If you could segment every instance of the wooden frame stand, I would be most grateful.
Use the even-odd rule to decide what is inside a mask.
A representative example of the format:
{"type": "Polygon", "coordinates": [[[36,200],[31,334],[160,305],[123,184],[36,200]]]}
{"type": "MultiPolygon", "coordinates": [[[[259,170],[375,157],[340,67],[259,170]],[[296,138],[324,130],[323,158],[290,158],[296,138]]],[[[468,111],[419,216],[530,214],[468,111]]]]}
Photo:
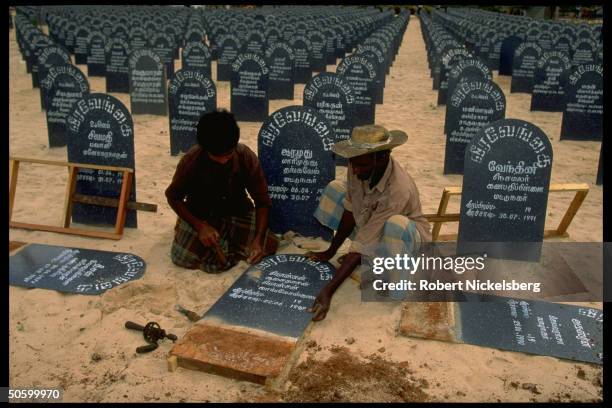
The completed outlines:
{"type": "Polygon", "coordinates": [[[10,157],[9,192],[9,227],[80,235],[84,236],[119,240],[122,236],[128,208],[154,212],[158,209],[156,205],[132,202],[128,202],[133,178],[133,169],[121,167],[64,162],[36,159],[10,157]],[[68,168],[68,181],[64,203],[63,226],[54,226],[39,224],[18,222],[12,221],[12,214],[17,185],[19,167],[22,162],[48,165],[63,166],[68,168]],[[123,174],[120,196],[118,200],[110,198],[75,194],[77,176],[79,168],[84,168],[96,170],[106,170],[119,172],[123,174]],[[79,202],[114,207],[118,209],[114,232],[101,231],[70,227],[73,202],[79,202]]]}
{"type": "MultiPolygon", "coordinates": [[[[558,226],[554,229],[549,229],[544,231],[544,238],[564,237],[568,237],[567,229],[587,195],[589,190],[588,184],[584,183],[575,183],[571,184],[550,184],[549,193],[571,192],[575,192],[575,195],[558,226]]],[[[433,214],[425,214],[426,219],[433,223],[432,234],[432,241],[452,241],[457,239],[457,234],[446,234],[440,235],[440,230],[443,223],[450,222],[459,222],[460,218],[460,214],[456,213],[447,214],[446,210],[451,196],[461,195],[462,191],[462,187],[456,186],[444,188],[437,213],[433,214]]]]}

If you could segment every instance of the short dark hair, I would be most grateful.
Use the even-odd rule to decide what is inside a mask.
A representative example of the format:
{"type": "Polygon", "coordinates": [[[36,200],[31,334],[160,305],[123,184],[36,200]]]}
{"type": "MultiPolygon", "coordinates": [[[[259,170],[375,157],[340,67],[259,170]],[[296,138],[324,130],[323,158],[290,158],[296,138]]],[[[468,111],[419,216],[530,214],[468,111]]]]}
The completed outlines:
{"type": "Polygon", "coordinates": [[[220,155],[229,151],[237,145],[240,135],[240,130],[233,114],[224,109],[219,109],[215,111],[204,113],[200,118],[197,127],[197,140],[199,145],[206,151],[214,155],[220,155]]]}

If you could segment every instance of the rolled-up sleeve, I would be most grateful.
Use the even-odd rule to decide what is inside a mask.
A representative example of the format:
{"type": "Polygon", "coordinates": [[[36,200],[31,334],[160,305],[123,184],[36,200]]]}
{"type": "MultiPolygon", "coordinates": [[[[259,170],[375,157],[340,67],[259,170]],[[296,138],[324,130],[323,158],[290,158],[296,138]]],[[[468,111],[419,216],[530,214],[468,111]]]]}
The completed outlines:
{"type": "Polygon", "coordinates": [[[255,205],[255,208],[268,208],[272,206],[272,202],[268,192],[268,187],[265,175],[261,166],[258,158],[255,153],[249,150],[245,162],[246,160],[248,178],[247,185],[247,190],[255,205]]]}

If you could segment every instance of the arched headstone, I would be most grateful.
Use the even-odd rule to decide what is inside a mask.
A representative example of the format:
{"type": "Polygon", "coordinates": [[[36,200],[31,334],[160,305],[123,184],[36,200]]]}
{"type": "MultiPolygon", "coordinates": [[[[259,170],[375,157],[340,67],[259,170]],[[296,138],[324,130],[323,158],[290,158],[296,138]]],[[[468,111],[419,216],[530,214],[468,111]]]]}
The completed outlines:
{"type": "Polygon", "coordinates": [[[68,115],[75,103],[90,92],[88,81],[84,74],[77,68],[71,65],[65,65],[53,66],[48,69],[45,79],[41,83],[41,88],[44,89],[46,112],[49,146],[52,147],[58,147],[65,146],[67,142],[66,130],[67,126],[66,120],[68,115]]]}
{"type": "Polygon", "coordinates": [[[203,42],[193,42],[191,41],[186,43],[186,45],[182,50],[182,69],[186,69],[199,71],[211,79],[211,53],[208,47],[203,42]]]}
{"type": "Polygon", "coordinates": [[[174,55],[175,45],[174,38],[169,34],[162,32],[158,32],[149,38],[149,47],[156,52],[164,63],[166,68],[166,74],[168,79],[171,79],[174,74],[174,55]]]}
{"type": "Polygon", "coordinates": [[[376,106],[374,101],[376,73],[376,69],[369,58],[358,55],[351,55],[343,59],[337,66],[336,73],[344,77],[351,86],[355,92],[355,117],[354,126],[366,125],[375,123],[375,110],[376,106]]]}
{"type": "Polygon", "coordinates": [[[231,78],[231,64],[238,55],[241,45],[240,39],[236,35],[230,34],[227,34],[220,36],[216,42],[218,47],[217,74],[217,81],[229,81],[231,78]]]}
{"type": "Polygon", "coordinates": [[[232,64],[231,91],[231,110],[237,121],[262,121],[266,119],[268,115],[269,102],[268,91],[269,70],[264,59],[261,55],[253,53],[246,53],[244,54],[239,54],[232,64]]]}
{"type": "Polygon", "coordinates": [[[543,50],[539,45],[533,42],[524,42],[516,49],[513,60],[512,75],[510,91],[512,93],[518,92],[531,93],[533,86],[533,82],[536,65],[542,54],[543,50]]]}
{"type": "Polygon", "coordinates": [[[320,236],[326,239],[331,239],[332,231],[320,224],[313,216],[318,205],[321,194],[326,185],[335,178],[335,165],[331,150],[335,138],[331,126],[322,114],[311,108],[300,106],[289,106],[272,113],[262,126],[258,136],[258,156],[267,179],[269,194],[273,202],[270,214],[269,228],[276,233],[282,233],[291,230],[306,236],[320,236]]]}
{"type": "Polygon", "coordinates": [[[197,125],[202,113],[214,111],[217,107],[217,95],[216,86],[209,77],[205,76],[203,72],[189,69],[183,69],[176,72],[174,77],[169,83],[168,89],[170,136],[170,147],[171,155],[176,155],[180,152],[186,152],[197,143],[197,125]]]}
{"type": "Polygon", "coordinates": [[[269,76],[269,99],[294,99],[295,70],[294,72],[295,58],[292,48],[285,41],[279,41],[269,46],[266,52],[266,62],[270,71],[269,76]]]}
{"type": "Polygon", "coordinates": [[[559,51],[548,51],[543,53],[541,57],[538,61],[535,69],[530,111],[539,111],[562,112],[565,106],[565,96],[564,91],[571,66],[571,62],[569,57],[566,53],[559,51]]]}
{"type": "Polygon", "coordinates": [[[128,42],[122,38],[112,38],[107,41],[105,50],[106,58],[106,92],[129,93],[129,75],[128,56],[130,51],[128,42]]]}
{"type": "MultiPolygon", "coordinates": [[[[133,121],[127,108],[117,99],[107,94],[95,93],[84,96],[75,103],[66,120],[67,126],[67,149],[69,162],[124,167],[135,169],[133,121]]],[[[120,198],[122,174],[104,170],[80,169],[78,173],[75,192],[81,194],[115,198],[120,198]]],[[[81,203],[73,203],[72,222],[96,225],[116,225],[117,208],[81,203]]],[[[127,210],[125,226],[135,228],[137,224],[136,210],[127,210]]],[[[136,175],[134,171],[129,201],[136,201],[136,175]]]]}
{"type": "Polygon", "coordinates": [[[467,58],[459,61],[451,67],[447,75],[447,82],[446,89],[443,87],[440,88],[438,94],[438,105],[446,105],[448,95],[452,95],[458,83],[464,80],[468,81],[473,80],[484,80],[488,81],[492,80],[492,73],[488,66],[479,58],[467,58]]]}
{"type": "Polygon", "coordinates": [[[447,103],[446,117],[448,121],[448,131],[446,135],[444,166],[444,174],[463,174],[464,157],[466,147],[481,127],[499,119],[503,119],[505,115],[506,101],[502,90],[492,81],[466,81],[458,85],[447,103]]]}
{"type": "MultiPolygon", "coordinates": [[[[42,49],[38,57],[38,77],[41,84],[45,79],[49,69],[53,66],[67,65],[71,65],[70,55],[67,50],[60,45],[51,45],[42,49]]],[[[46,98],[45,96],[46,90],[42,85],[39,87],[41,100],[41,108],[46,111],[46,98]]]]}
{"type": "Polygon", "coordinates": [[[104,77],[105,75],[106,62],[105,55],[105,47],[107,39],[105,35],[100,30],[93,30],[87,40],[88,47],[87,64],[87,73],[88,77],[104,77]]]}
{"type": "MultiPolygon", "coordinates": [[[[303,100],[303,105],[313,108],[325,116],[334,131],[335,137],[335,142],[343,140],[349,139],[353,128],[354,116],[355,98],[354,91],[346,80],[342,77],[334,73],[321,73],[312,78],[306,85],[304,89],[303,100]]],[[[337,163],[341,165],[346,165],[347,160],[337,157],[337,163]]]]}
{"type": "Polygon", "coordinates": [[[294,69],[295,75],[295,83],[305,84],[311,79],[313,70],[312,69],[312,44],[308,38],[304,36],[296,35],[291,38],[290,42],[289,42],[293,50],[295,57],[295,65],[294,69]]]}
{"type": "Polygon", "coordinates": [[[560,140],[601,140],[603,133],[603,69],[601,65],[589,64],[576,66],[568,78],[567,85],[565,89],[565,97],[566,103],[562,118],[560,140]]]}
{"type": "Polygon", "coordinates": [[[153,50],[147,49],[137,49],[131,53],[128,58],[130,89],[130,109],[132,114],[143,114],[166,115],[167,108],[166,77],[165,66],[162,60],[153,50]]]}
{"type": "Polygon", "coordinates": [[[485,252],[492,257],[525,260],[539,260],[544,231],[553,154],[552,147],[548,138],[540,128],[526,121],[515,119],[502,119],[481,128],[467,147],[465,154],[465,170],[463,180],[458,237],[458,253],[474,251],[485,252]],[[511,247],[502,243],[514,243],[511,247]]]}
{"type": "Polygon", "coordinates": [[[501,43],[500,53],[499,68],[499,75],[512,75],[512,71],[514,54],[516,49],[524,40],[520,37],[515,35],[511,35],[503,39],[501,43]]]}

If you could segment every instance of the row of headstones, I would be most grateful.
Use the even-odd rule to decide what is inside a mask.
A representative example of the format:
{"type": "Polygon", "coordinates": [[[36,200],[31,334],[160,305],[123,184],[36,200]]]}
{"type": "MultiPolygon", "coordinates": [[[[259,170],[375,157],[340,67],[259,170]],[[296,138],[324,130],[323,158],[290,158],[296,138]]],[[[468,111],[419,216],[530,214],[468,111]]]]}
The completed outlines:
{"type": "MultiPolygon", "coordinates": [[[[171,153],[176,154],[180,151],[185,151],[195,143],[195,125],[201,113],[216,108],[216,88],[210,77],[210,64],[208,63],[203,71],[189,64],[172,79],[168,85],[169,99],[166,94],[165,68],[159,57],[151,50],[136,50],[129,57],[130,72],[131,108],[132,114],[148,113],[165,115],[168,103],[170,114],[171,153]]],[[[50,147],[65,145],[64,131],[66,114],[70,106],[81,95],[78,90],[87,88],[85,76],[75,67],[59,67],[70,64],[69,56],[61,46],[47,46],[40,55],[40,65],[45,77],[41,83],[41,102],[47,113],[50,147]]],[[[386,68],[382,63],[391,58],[390,52],[396,52],[399,43],[395,38],[391,44],[382,43],[382,52],[366,41],[362,49],[360,44],[354,56],[346,57],[340,64],[338,72],[343,73],[357,91],[355,100],[362,104],[359,124],[374,122],[374,102],[382,102],[382,83],[374,81],[380,75],[384,76],[386,68]],[[381,65],[367,58],[372,56],[380,58],[381,65]]],[[[239,120],[251,121],[262,121],[268,116],[268,69],[264,60],[258,54],[241,54],[233,65],[231,109],[239,120]]],[[[396,37],[401,38],[402,23],[394,24],[396,37]]],[[[343,128],[343,138],[347,138],[351,128],[343,128]]],[[[380,43],[380,39],[373,34],[372,38],[380,43]]],[[[203,50],[207,50],[204,45],[199,45],[203,50]]]]}
{"type": "MultiPolygon", "coordinates": [[[[473,55],[461,44],[452,37],[440,36],[436,39],[428,38],[429,34],[436,31],[427,29],[435,23],[425,17],[422,25],[425,41],[433,48],[438,45],[438,52],[432,50],[432,61],[438,63],[432,72],[434,83],[438,82],[438,104],[446,104],[445,126],[446,144],[445,151],[444,174],[463,174],[464,156],[465,148],[479,128],[493,121],[504,117],[506,102],[502,91],[492,80],[491,71],[483,61],[473,55]]],[[[601,140],[602,85],[601,66],[581,65],[572,73],[571,80],[560,89],[566,91],[568,103],[563,115],[561,139],[601,140]]],[[[551,63],[552,67],[548,67],[548,71],[540,71],[539,75],[554,75],[556,67],[551,63]]],[[[532,104],[540,98],[534,94],[532,104]]],[[[553,87],[549,82],[542,85],[553,87]]],[[[600,170],[597,179],[601,181],[600,170]]]]}
{"type": "MultiPolygon", "coordinates": [[[[577,29],[568,24],[562,25],[561,33],[551,42],[553,34],[549,29],[543,30],[533,21],[523,37],[511,33],[501,43],[501,58],[510,63],[511,93],[520,92],[532,94],[530,109],[536,111],[564,112],[563,116],[560,139],[581,140],[601,140],[603,131],[603,72],[601,64],[603,63],[603,46],[600,42],[598,52],[594,39],[596,31],[584,25],[577,29]],[[546,36],[546,40],[541,39],[546,36]]],[[[504,70],[504,61],[500,61],[500,75],[504,70]]],[[[463,40],[467,46],[469,40],[466,36],[463,40]]]]}

